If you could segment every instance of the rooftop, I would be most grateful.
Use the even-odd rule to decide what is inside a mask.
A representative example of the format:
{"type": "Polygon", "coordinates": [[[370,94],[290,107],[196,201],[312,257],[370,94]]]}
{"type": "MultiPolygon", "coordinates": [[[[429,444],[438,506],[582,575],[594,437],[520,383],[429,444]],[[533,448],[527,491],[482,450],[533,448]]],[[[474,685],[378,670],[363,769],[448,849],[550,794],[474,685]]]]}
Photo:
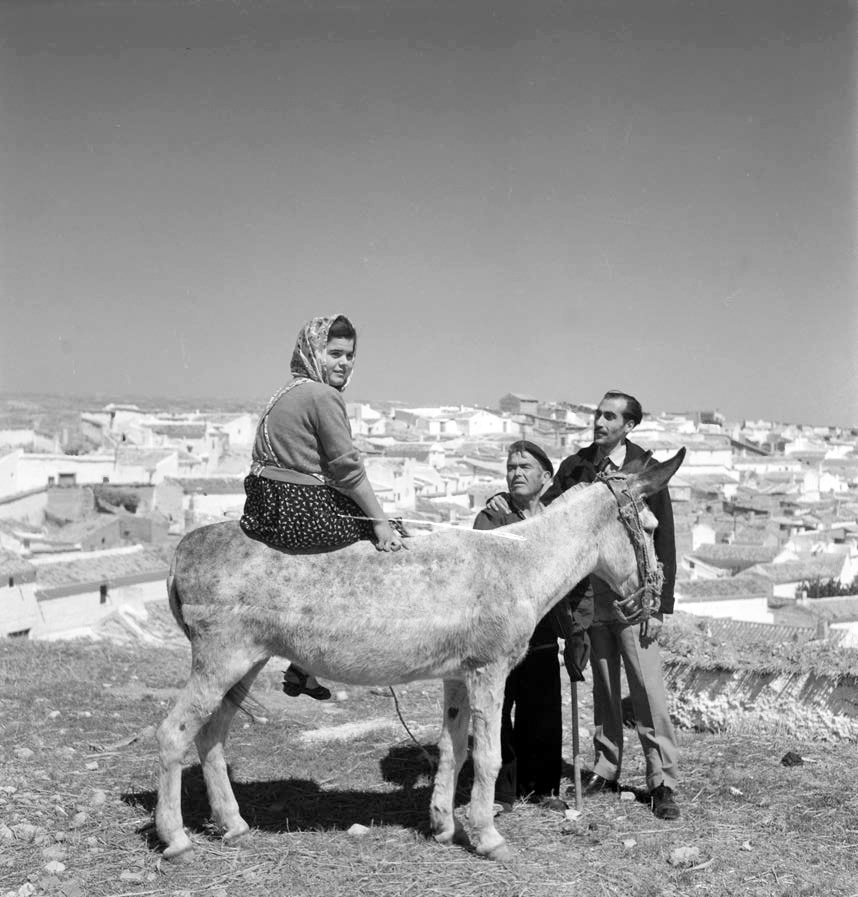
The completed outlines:
{"type": "Polygon", "coordinates": [[[764,577],[775,585],[796,582],[833,579],[839,577],[847,557],[842,554],[821,554],[814,557],[806,559],[776,563],[769,563],[757,564],[748,571],[764,577]]]}
{"type": "Polygon", "coordinates": [[[705,579],[685,581],[678,581],[675,588],[678,602],[694,602],[712,600],[738,599],[768,597],[769,590],[759,577],[736,576],[716,579],[705,579]]]}
{"type": "Polygon", "coordinates": [[[203,494],[207,495],[222,494],[235,494],[244,492],[244,475],[239,476],[201,477],[178,477],[168,478],[168,482],[178,484],[186,494],[203,494]]]}
{"type": "Polygon", "coordinates": [[[76,544],[86,537],[109,527],[116,527],[117,516],[113,514],[100,514],[100,515],[68,523],[61,526],[51,528],[48,538],[71,544],[76,544]]]}
{"type": "Polygon", "coordinates": [[[178,439],[200,439],[205,437],[206,433],[206,423],[186,423],[159,422],[149,428],[152,433],[178,439]]]}
{"type": "Polygon", "coordinates": [[[725,485],[736,485],[736,479],[725,474],[709,473],[703,474],[694,472],[693,467],[674,476],[671,481],[671,485],[685,485],[697,491],[719,493],[725,485]]]}
{"type": "Polygon", "coordinates": [[[753,565],[772,562],[779,552],[779,548],[755,543],[736,543],[730,544],[721,543],[717,544],[705,544],[698,547],[691,556],[700,560],[712,566],[731,569],[740,566],[748,567],[753,565]]]}
{"type": "Polygon", "coordinates": [[[176,450],[171,448],[153,449],[126,445],[122,445],[116,448],[116,465],[139,466],[146,468],[154,468],[164,460],[172,455],[176,454],[176,450]]]}
{"type": "Polygon", "coordinates": [[[67,554],[60,558],[39,558],[34,561],[37,587],[52,588],[94,582],[108,582],[124,577],[148,574],[166,576],[169,566],[160,552],[153,549],[136,546],[130,549],[117,549],[84,553],[77,557],[71,557],[67,554]]]}
{"type": "Polygon", "coordinates": [[[799,606],[811,609],[816,616],[820,616],[832,623],[841,623],[858,621],[858,596],[842,596],[826,598],[808,599],[799,606]]]}
{"type": "Polygon", "coordinates": [[[18,575],[27,574],[35,575],[35,569],[29,561],[12,552],[0,548],[0,577],[5,578],[18,575]]]}

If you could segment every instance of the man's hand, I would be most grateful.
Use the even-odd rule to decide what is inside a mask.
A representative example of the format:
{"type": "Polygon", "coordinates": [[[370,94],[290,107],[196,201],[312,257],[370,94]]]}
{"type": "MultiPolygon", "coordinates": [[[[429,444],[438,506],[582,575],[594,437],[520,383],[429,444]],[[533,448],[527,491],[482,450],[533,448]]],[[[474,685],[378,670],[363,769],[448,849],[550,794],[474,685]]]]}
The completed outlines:
{"type": "Polygon", "coordinates": [[[652,642],[656,641],[659,632],[663,625],[663,620],[657,616],[651,616],[640,623],[640,640],[642,647],[648,647],[652,642]]]}
{"type": "Polygon", "coordinates": [[[584,672],[588,666],[591,650],[589,635],[587,631],[583,629],[573,635],[565,639],[563,657],[565,666],[571,681],[584,682],[584,672]]]}
{"type": "Polygon", "coordinates": [[[511,509],[505,498],[503,493],[497,493],[489,499],[486,505],[487,509],[495,513],[499,513],[505,515],[510,513],[511,509]]]}

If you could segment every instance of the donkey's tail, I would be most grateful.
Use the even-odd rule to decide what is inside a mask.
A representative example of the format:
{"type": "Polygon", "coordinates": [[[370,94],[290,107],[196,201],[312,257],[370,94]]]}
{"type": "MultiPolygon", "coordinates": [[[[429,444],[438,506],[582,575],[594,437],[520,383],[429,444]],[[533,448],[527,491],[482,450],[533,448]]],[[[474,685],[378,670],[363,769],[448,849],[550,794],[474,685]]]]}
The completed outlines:
{"type": "MultiPolygon", "coordinates": [[[[231,687],[224,697],[255,721],[267,721],[269,715],[265,706],[250,696],[248,686],[241,680],[231,687]]],[[[190,641],[190,629],[182,614],[182,600],[176,574],[176,555],[174,555],[167,578],[167,586],[169,605],[174,618],[190,641]]]]}
{"type": "Polygon", "coordinates": [[[190,630],[183,617],[182,612],[182,604],[176,579],[176,556],[174,555],[167,578],[167,586],[169,605],[172,613],[179,626],[190,640],[190,630]]]}

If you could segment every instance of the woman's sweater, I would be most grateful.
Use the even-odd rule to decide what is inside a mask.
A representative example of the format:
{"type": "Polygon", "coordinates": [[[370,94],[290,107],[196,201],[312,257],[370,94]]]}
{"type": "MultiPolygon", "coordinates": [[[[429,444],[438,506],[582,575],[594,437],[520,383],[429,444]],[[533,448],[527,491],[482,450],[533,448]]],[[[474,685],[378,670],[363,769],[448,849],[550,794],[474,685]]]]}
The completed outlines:
{"type": "MultiPolygon", "coordinates": [[[[354,445],[343,398],[339,391],[323,383],[309,381],[299,384],[284,394],[273,406],[267,418],[269,440],[280,466],[307,474],[320,474],[333,485],[341,489],[352,489],[366,479],[366,472],[359,453],[354,445]]],[[[267,458],[260,425],[257,431],[253,452],[253,459],[264,463],[267,458]]]]}

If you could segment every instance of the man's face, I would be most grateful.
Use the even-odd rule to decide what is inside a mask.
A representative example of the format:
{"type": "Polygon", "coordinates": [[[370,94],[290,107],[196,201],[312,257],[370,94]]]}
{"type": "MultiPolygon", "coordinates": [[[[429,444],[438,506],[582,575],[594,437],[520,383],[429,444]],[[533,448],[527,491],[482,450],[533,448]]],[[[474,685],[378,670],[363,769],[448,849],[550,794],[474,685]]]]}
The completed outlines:
{"type": "Polygon", "coordinates": [[[623,416],[626,406],[626,400],[621,398],[604,398],[600,403],[595,413],[594,420],[594,441],[606,453],[610,453],[627,435],[636,426],[632,420],[627,421],[623,416]]]}
{"type": "Polygon", "coordinates": [[[521,501],[529,501],[536,497],[551,480],[551,476],[541,463],[528,452],[512,452],[508,457],[506,478],[510,494],[521,501]]]}

